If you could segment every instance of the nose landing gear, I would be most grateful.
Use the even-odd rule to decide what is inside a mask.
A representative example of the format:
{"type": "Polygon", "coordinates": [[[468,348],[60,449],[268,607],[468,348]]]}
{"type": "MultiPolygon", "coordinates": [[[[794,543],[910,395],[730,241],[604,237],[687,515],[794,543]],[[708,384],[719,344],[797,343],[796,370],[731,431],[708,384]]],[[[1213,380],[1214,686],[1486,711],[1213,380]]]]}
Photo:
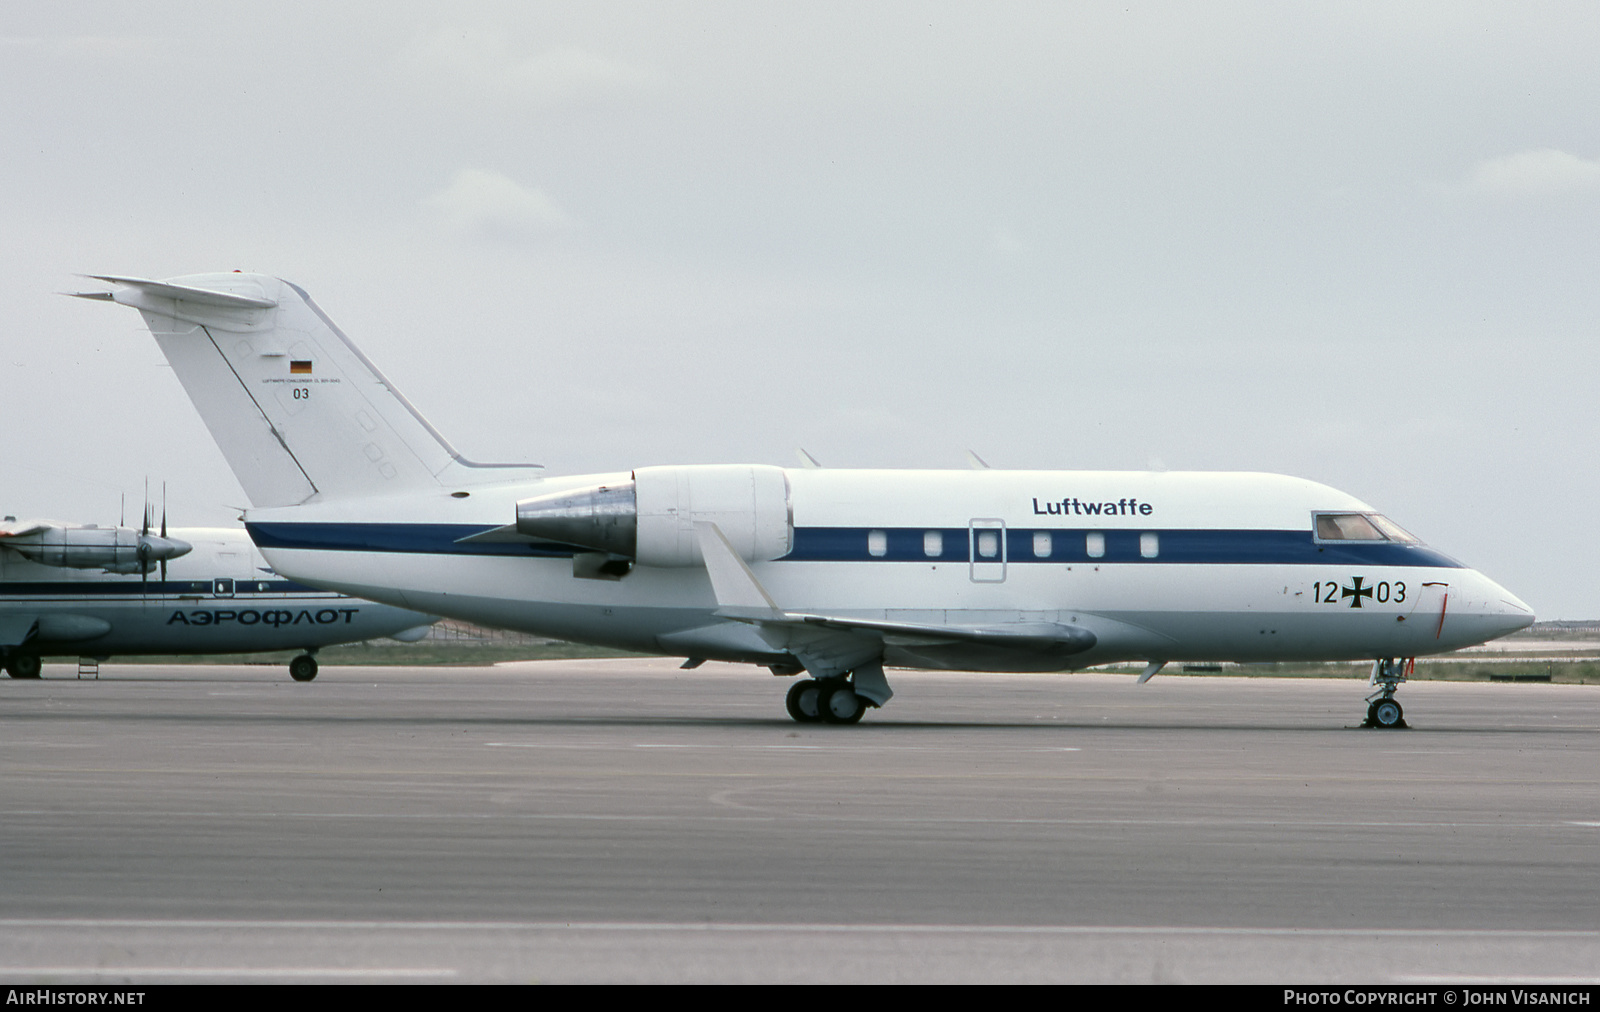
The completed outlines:
{"type": "Polygon", "coordinates": [[[1369,684],[1378,687],[1377,691],[1367,697],[1368,707],[1367,716],[1361,727],[1384,729],[1403,729],[1409,726],[1405,721],[1401,704],[1394,697],[1396,690],[1414,672],[1415,658],[1381,658],[1374,661],[1373,669],[1369,684]]]}

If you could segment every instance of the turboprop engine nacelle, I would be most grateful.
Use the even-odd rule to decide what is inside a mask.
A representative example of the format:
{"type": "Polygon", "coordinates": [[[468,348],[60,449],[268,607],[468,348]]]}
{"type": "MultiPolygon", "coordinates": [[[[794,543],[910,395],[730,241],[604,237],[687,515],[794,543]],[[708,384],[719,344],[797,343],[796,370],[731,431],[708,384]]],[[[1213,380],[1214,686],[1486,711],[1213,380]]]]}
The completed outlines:
{"type": "Polygon", "coordinates": [[[43,565],[77,569],[100,568],[109,573],[130,574],[150,572],[157,563],[177,558],[191,551],[191,545],[179,539],[156,536],[125,527],[103,528],[91,526],[49,526],[23,534],[0,538],[0,546],[12,549],[30,560],[43,565]]]}
{"type": "Polygon", "coordinates": [[[740,557],[751,562],[778,559],[792,549],[793,526],[788,483],[783,469],[774,466],[708,465],[640,468],[631,473],[630,480],[555,493],[517,502],[516,530],[521,534],[586,548],[648,566],[684,567],[702,564],[695,527],[697,521],[716,523],[740,557]]]}

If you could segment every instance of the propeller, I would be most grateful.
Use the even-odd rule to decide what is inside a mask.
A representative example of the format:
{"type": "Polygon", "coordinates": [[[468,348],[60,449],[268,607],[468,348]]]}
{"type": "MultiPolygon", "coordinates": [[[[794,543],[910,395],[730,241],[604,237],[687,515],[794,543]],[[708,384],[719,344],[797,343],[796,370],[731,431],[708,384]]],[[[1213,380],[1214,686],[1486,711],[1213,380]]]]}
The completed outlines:
{"type": "MultiPolygon", "coordinates": [[[[166,484],[164,480],[163,485],[163,499],[161,521],[160,536],[164,541],[168,540],[167,519],[167,499],[166,484]]],[[[163,554],[159,562],[161,574],[161,581],[164,585],[167,580],[167,568],[168,556],[163,554]]]]}
{"type": "Polygon", "coordinates": [[[152,535],[151,530],[154,524],[153,505],[148,498],[148,481],[141,528],[139,534],[136,551],[137,565],[141,573],[141,581],[147,589],[149,572],[159,564],[161,584],[167,583],[167,564],[169,560],[187,554],[192,546],[187,542],[169,537],[168,530],[166,485],[163,481],[163,500],[159,531],[159,536],[152,535]]]}
{"type": "Polygon", "coordinates": [[[147,588],[152,546],[149,537],[152,518],[148,490],[148,478],[146,478],[141,530],[136,551],[141,575],[142,588],[147,588]]]}

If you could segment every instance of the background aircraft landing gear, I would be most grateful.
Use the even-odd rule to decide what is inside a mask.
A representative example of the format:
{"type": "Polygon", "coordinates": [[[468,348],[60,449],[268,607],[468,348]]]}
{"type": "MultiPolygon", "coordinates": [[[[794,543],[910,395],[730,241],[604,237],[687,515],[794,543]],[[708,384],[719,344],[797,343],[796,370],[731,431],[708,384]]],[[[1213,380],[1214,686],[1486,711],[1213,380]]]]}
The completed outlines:
{"type": "Polygon", "coordinates": [[[13,653],[6,658],[4,666],[7,674],[14,679],[37,679],[41,677],[42,662],[40,657],[36,654],[24,653],[13,653]]]}
{"type": "Polygon", "coordinates": [[[298,682],[308,682],[313,680],[318,672],[318,664],[314,657],[308,652],[294,658],[289,664],[289,671],[293,679],[298,682]]]}
{"type": "Polygon", "coordinates": [[[1367,697],[1369,705],[1363,727],[1386,729],[1407,728],[1401,704],[1394,698],[1396,690],[1414,671],[1414,658],[1397,659],[1383,658],[1375,661],[1369,684],[1378,686],[1378,691],[1367,697]]]}

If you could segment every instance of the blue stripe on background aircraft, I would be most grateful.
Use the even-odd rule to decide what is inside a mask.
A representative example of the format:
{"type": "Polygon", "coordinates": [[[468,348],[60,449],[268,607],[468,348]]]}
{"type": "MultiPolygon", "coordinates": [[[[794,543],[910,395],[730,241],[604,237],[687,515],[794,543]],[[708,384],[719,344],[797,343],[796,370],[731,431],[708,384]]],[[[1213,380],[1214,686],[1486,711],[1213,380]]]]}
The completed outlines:
{"type": "Polygon", "coordinates": [[[13,678],[39,678],[43,656],[78,656],[104,660],[114,655],[243,653],[285,650],[305,651],[288,663],[292,678],[307,682],[317,675],[316,650],[323,646],[386,637],[409,641],[423,638],[435,617],[307,586],[280,576],[270,568],[242,529],[185,528],[151,534],[148,519],[142,529],[6,519],[0,522],[0,662],[13,678]]]}
{"type": "Polygon", "coordinates": [[[851,723],[892,696],[884,666],[1008,672],[1072,670],[1112,662],[1145,662],[1144,680],[1172,661],[1374,660],[1367,724],[1405,726],[1395,693],[1413,657],[1476,644],[1531,625],[1532,610],[1492,580],[1425,545],[1354,497],[1300,478],[1252,473],[784,469],[765,465],[659,466],[612,474],[549,477],[536,465],[483,465],[462,458],[299,287],[271,276],[231,273],[152,280],[98,275],[115,290],[77,293],[139,310],[253,504],[244,517],[249,533],[276,570],[307,584],[467,621],[646,652],[751,663],[794,677],[786,705],[795,720],[851,723]]]}

